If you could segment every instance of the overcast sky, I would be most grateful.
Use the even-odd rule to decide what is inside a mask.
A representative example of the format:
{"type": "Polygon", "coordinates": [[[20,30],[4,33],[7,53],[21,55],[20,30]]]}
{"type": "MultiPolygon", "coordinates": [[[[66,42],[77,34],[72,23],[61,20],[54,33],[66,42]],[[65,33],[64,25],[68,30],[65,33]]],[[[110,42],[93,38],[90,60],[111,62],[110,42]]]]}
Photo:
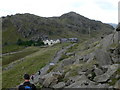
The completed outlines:
{"type": "Polygon", "coordinates": [[[93,19],[101,21],[105,23],[118,23],[118,1],[120,0],[1,0],[0,9],[0,16],[4,16],[19,13],[29,13],[34,14],[40,16],[46,17],[59,16],[63,14],[68,12],[73,11],[82,15],[91,19],[93,19]]]}

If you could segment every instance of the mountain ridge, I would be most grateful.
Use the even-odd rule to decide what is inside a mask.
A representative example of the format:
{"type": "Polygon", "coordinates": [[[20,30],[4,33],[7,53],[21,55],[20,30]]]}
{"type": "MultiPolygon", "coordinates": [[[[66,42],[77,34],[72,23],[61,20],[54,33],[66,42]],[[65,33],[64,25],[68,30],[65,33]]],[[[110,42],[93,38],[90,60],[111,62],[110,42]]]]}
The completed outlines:
{"type": "MultiPolygon", "coordinates": [[[[18,39],[20,38],[27,39],[36,39],[40,38],[45,39],[47,38],[45,37],[53,39],[56,38],[62,38],[75,37],[80,38],[82,34],[84,37],[84,35],[88,36],[89,32],[89,28],[91,31],[91,37],[92,35],[94,36],[101,33],[107,34],[111,33],[114,28],[111,26],[107,24],[105,24],[99,21],[91,20],[74,12],[71,12],[64,14],[59,17],[42,17],[27,13],[23,14],[18,14],[5,17],[1,17],[3,18],[3,23],[2,21],[3,27],[3,36],[6,35],[3,40],[4,43],[10,41],[9,38],[10,37],[12,38],[12,35],[10,36],[10,29],[12,33],[15,34],[14,32],[16,32],[17,33],[19,37],[15,37],[18,39]],[[6,38],[7,36],[7,40],[6,38]],[[7,33],[9,34],[6,34],[7,33]]],[[[12,40],[13,43],[17,42],[15,41],[17,40],[12,40]]]]}
{"type": "Polygon", "coordinates": [[[106,23],[109,24],[115,28],[117,27],[117,24],[115,23],[106,23]]]}

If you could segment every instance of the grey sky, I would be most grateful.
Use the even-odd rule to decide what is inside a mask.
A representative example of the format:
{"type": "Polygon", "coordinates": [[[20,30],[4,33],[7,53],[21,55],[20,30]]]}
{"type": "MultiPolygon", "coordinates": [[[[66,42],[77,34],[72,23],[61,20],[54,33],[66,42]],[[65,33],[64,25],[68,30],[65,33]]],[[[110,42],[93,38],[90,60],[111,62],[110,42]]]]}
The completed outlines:
{"type": "Polygon", "coordinates": [[[55,16],[59,16],[63,14],[68,12],[73,11],[82,15],[91,19],[99,20],[105,23],[118,23],[118,1],[120,0],[3,0],[1,1],[0,10],[0,16],[4,16],[19,13],[29,13],[34,14],[39,16],[50,17],[55,16]]]}

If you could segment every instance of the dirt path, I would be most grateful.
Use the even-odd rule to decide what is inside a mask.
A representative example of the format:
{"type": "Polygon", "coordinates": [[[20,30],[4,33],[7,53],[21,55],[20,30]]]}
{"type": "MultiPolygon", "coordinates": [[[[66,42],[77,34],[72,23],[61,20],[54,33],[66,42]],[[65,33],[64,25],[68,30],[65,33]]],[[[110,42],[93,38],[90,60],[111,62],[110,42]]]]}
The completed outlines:
{"type": "Polygon", "coordinates": [[[3,71],[8,70],[12,68],[16,65],[21,63],[24,59],[25,58],[22,58],[9,64],[8,65],[7,67],[2,68],[3,71]]]}
{"type": "MultiPolygon", "coordinates": [[[[39,76],[37,71],[36,75],[35,73],[34,81],[31,80],[31,83],[37,83],[40,77],[41,77],[46,74],[49,69],[50,65],[51,64],[48,64],[45,66],[41,69],[40,68],[41,74],[39,76]]],[[[50,61],[55,64],[59,61],[59,60],[64,52],[69,48],[75,45],[76,44],[72,44],[68,46],[64,48],[63,48],[59,51],[57,52],[53,60],[54,61],[50,61]]]]}
{"type": "Polygon", "coordinates": [[[23,50],[12,52],[1,54],[3,56],[11,55],[14,54],[19,53],[24,51],[24,48],[23,50]]]}

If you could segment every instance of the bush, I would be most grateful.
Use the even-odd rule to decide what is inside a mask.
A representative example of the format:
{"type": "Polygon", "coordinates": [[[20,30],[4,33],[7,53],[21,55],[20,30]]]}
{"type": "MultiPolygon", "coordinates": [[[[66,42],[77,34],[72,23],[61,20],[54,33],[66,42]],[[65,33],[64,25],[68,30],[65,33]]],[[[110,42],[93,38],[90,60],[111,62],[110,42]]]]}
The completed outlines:
{"type": "Polygon", "coordinates": [[[20,39],[18,39],[16,44],[18,45],[22,45],[24,41],[23,41],[20,39]]]}
{"type": "Polygon", "coordinates": [[[43,41],[39,39],[38,41],[28,40],[30,41],[24,41],[20,39],[18,39],[16,44],[19,45],[26,46],[30,46],[34,45],[35,46],[39,46],[44,45],[43,41]]]}

